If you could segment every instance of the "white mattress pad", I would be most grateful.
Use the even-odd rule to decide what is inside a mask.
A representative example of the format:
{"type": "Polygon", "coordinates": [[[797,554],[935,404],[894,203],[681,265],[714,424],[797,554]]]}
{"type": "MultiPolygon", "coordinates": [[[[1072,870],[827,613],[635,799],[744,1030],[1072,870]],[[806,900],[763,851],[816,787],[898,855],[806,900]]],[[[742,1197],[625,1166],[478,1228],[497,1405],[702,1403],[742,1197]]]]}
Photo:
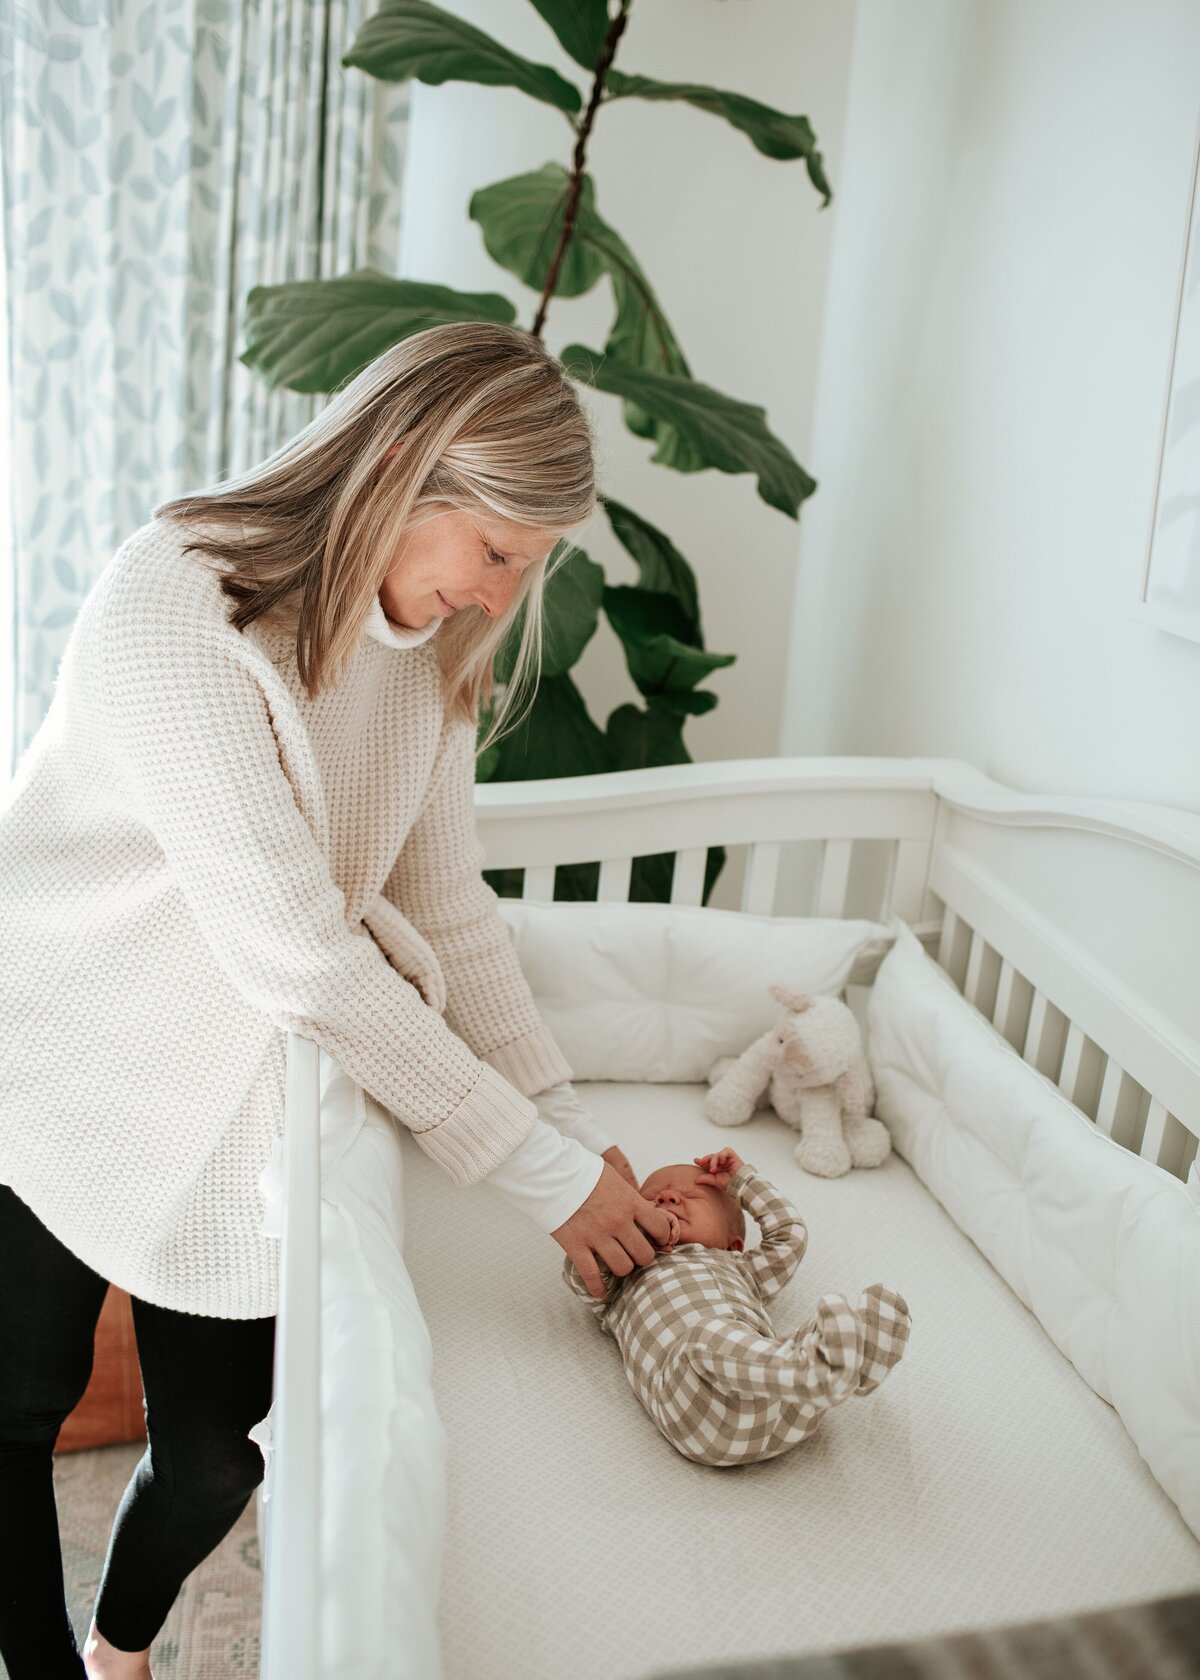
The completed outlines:
{"type": "Polygon", "coordinates": [[[839,1406],[809,1441],[767,1463],[718,1470],[686,1461],[661,1437],[630,1391],[615,1344],[561,1280],[562,1250],[485,1184],[456,1189],[404,1135],[405,1257],[432,1340],[434,1393],[448,1440],[448,1516],[440,1617],[446,1680],[629,1680],[709,1661],[833,1647],[1114,1604],[1200,1588],[1200,1546],[1147,1469],[1113,1409],[1092,1392],[994,1270],[900,1159],[832,1181],[809,1177],[792,1158],[794,1134],[766,1113],[737,1130],[718,1130],[701,1116],[705,1086],[593,1084],[577,1088],[629,1156],[637,1174],[729,1144],[795,1200],[810,1229],[807,1257],[769,1309],[781,1334],[793,1329],[827,1290],[849,1295],[878,1280],[906,1295],[914,1320],[907,1357],[874,1395],[839,1406]]]}

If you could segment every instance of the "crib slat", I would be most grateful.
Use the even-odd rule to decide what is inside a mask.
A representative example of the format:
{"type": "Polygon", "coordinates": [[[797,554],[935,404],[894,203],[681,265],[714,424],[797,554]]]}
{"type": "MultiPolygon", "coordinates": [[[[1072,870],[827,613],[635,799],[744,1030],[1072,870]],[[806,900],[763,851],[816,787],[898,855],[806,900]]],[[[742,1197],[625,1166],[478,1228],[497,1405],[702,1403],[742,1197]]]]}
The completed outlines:
{"type": "Polygon", "coordinates": [[[976,931],[972,930],[966,974],[963,986],[963,994],[969,1002],[975,1005],[978,998],[983,961],[986,950],[986,942],[976,931]]]}
{"type": "Polygon", "coordinates": [[[1152,1098],[1148,1111],[1140,1151],[1141,1156],[1170,1172],[1177,1172],[1187,1134],[1180,1121],[1168,1111],[1164,1103],[1152,1098]]]}
{"type": "Polygon", "coordinates": [[[1059,1088],[1070,1101],[1078,1105],[1082,1057],[1086,1037],[1075,1022],[1070,1022],[1058,1082],[1059,1088]]]}
{"type": "Polygon", "coordinates": [[[1052,1007],[1045,995],[1035,988],[1033,994],[1029,1025],[1022,1054],[1025,1061],[1049,1078],[1054,1077],[1059,1058],[1060,1036],[1059,1026],[1051,1012],[1052,1007]]]}
{"type": "Polygon", "coordinates": [[[1032,1003],[1030,1017],[1022,1053],[1023,1059],[1031,1065],[1037,1066],[1039,1054],[1045,1034],[1047,1017],[1047,1001],[1044,995],[1035,988],[1032,1003]]]}
{"type": "Polygon", "coordinates": [[[1012,965],[1005,957],[1001,959],[996,998],[992,1019],[996,1028],[1009,1043],[1015,1045],[1016,1033],[1013,1018],[1015,1012],[1014,997],[1015,970],[1012,965]]]}
{"type": "Polygon", "coordinates": [[[947,905],[944,910],[937,952],[937,962],[946,972],[950,972],[951,959],[956,937],[959,919],[957,914],[947,905]]]}
{"type": "Polygon", "coordinates": [[[815,892],[814,914],[818,916],[839,918],[843,916],[853,841],[828,839],[824,842],[819,874],[815,892]]]}
{"type": "Polygon", "coordinates": [[[670,902],[676,904],[698,906],[702,905],[707,856],[707,847],[682,849],[676,853],[671,887],[670,902]]]}
{"type": "Polygon", "coordinates": [[[769,915],[773,913],[775,892],[782,844],[775,842],[758,842],[750,846],[742,893],[741,911],[748,914],[769,915]]]}
{"type": "Polygon", "coordinates": [[[632,857],[601,860],[597,898],[597,902],[628,902],[629,891],[632,863],[632,857]]]}
{"type": "Polygon", "coordinates": [[[524,872],[521,896],[523,900],[552,901],[554,897],[555,879],[555,865],[526,866],[524,872]]]}
{"type": "Polygon", "coordinates": [[[1134,1132],[1142,1095],[1141,1088],[1112,1057],[1108,1057],[1105,1065],[1097,1108],[1096,1123],[1100,1130],[1124,1146],[1128,1146],[1134,1132]]]}
{"type": "Polygon", "coordinates": [[[924,919],[930,852],[929,843],[924,840],[899,840],[892,844],[891,874],[884,898],[883,912],[898,916],[911,925],[924,919]]]}

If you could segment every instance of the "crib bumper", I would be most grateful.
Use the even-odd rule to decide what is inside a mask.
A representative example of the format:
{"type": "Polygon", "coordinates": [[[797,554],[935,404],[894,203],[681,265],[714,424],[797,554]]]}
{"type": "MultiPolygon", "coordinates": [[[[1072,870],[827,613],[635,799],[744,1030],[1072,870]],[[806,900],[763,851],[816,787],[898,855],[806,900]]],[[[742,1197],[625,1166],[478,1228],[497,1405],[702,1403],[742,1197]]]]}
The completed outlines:
{"type": "MultiPolygon", "coordinates": [[[[322,1256],[320,1612],[321,1675],[335,1680],[441,1680],[442,1661],[436,1620],[445,1525],[446,1443],[432,1391],[432,1344],[403,1256],[404,1224],[402,1149],[395,1123],[332,1059],[321,1053],[321,1230],[322,1256]]],[[[253,1431],[267,1461],[262,1496],[268,1506],[277,1475],[270,1416],[253,1431]]],[[[263,1184],[269,1210],[274,1204],[269,1167],[263,1184]]]]}

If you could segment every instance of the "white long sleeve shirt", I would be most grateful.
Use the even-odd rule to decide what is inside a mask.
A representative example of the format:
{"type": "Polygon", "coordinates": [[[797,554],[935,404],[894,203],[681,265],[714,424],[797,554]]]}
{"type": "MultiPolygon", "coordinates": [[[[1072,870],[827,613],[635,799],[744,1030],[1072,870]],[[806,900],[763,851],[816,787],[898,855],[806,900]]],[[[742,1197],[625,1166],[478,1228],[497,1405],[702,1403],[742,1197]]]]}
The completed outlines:
{"type": "Polygon", "coordinates": [[[579,1100],[570,1083],[560,1084],[534,1098],[540,1116],[525,1139],[485,1179],[546,1232],[553,1231],[574,1213],[590,1195],[603,1171],[602,1153],[614,1143],[579,1100]]]}
{"type": "Polygon", "coordinates": [[[293,636],[256,625],[236,630],[213,563],[183,548],[192,532],[152,519],[121,546],[91,588],[72,629],[48,713],[19,763],[0,813],[0,1175],[64,1244],[99,1273],[142,1299],[178,1310],[238,1319],[276,1311],[278,1243],[263,1233],[260,1176],[282,1123],[287,1032],[313,1039],[396,1118],[458,1185],[492,1175],[525,1139],[530,1146],[495,1184],[505,1193],[561,1223],[598,1159],[540,1118],[531,1097],[570,1080],[571,1070],[539,1015],[488,883],[474,826],[474,724],[446,719],[432,637],[442,620],[415,632],[390,623],[377,602],[338,681],[310,700],[298,676],[293,636]]]}

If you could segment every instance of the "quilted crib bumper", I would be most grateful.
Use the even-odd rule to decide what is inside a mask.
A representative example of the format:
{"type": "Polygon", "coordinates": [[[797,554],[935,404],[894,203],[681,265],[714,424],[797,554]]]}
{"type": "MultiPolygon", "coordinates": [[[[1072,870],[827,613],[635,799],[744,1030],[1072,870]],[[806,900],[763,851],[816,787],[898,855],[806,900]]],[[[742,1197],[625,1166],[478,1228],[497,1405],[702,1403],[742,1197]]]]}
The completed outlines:
{"type": "Polygon", "coordinates": [[[869,1052],[878,1087],[877,1113],[892,1130],[896,1148],[1037,1319],[1091,1388],[1115,1409],[1154,1475],[1200,1538],[1200,1204],[1195,1189],[1113,1142],[1017,1054],[925,953],[911,930],[900,926],[895,944],[879,968],[868,1002],[869,1052]]]}
{"type": "MultiPolygon", "coordinates": [[[[441,1583],[446,1501],[446,1440],[433,1397],[431,1340],[405,1262],[401,1142],[394,1121],[330,1057],[321,1052],[322,1312],[321,1393],[321,1672],[398,1680],[440,1680],[442,1665],[436,1619],[441,1583]]],[[[264,1504],[271,1498],[274,1467],[273,1412],[250,1432],[265,1453],[264,1504]]],[[[264,1176],[268,1231],[278,1219],[280,1158],[274,1157],[264,1176]]]]}

